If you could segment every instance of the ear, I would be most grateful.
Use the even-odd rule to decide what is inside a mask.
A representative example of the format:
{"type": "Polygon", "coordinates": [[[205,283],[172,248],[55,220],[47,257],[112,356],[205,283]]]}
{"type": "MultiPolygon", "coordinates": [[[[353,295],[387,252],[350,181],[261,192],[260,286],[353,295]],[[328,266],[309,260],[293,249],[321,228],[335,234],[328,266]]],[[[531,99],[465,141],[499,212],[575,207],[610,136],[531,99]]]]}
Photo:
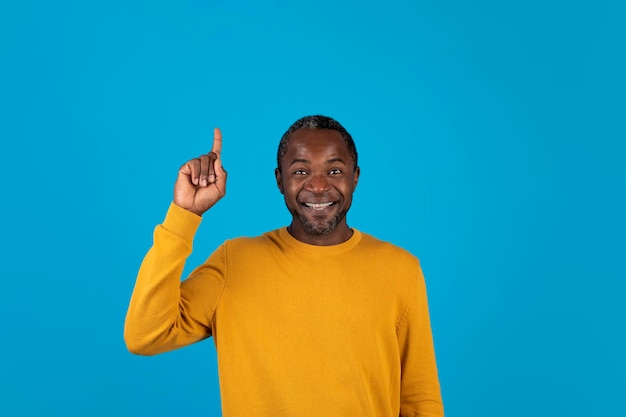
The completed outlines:
{"type": "Polygon", "coordinates": [[[284,194],[284,190],[282,180],[282,175],[278,167],[275,170],[275,174],[277,185],[279,189],[281,194],[284,194]]]}
{"type": "Polygon", "coordinates": [[[353,186],[353,192],[354,192],[357,186],[359,177],[360,175],[360,167],[357,166],[355,169],[354,173],[353,186]]]}

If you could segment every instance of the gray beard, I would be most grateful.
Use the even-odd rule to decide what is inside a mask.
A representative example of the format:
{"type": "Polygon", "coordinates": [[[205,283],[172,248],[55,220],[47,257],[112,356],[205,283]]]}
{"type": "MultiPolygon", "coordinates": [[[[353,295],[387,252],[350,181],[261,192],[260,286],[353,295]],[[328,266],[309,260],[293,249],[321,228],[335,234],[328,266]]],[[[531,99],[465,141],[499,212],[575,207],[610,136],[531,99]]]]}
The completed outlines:
{"type": "Polygon", "coordinates": [[[317,223],[313,223],[309,221],[310,220],[294,210],[289,209],[294,217],[307,233],[317,236],[322,236],[327,235],[333,232],[339,224],[345,217],[347,213],[347,210],[339,212],[333,217],[325,221],[317,223]]]}

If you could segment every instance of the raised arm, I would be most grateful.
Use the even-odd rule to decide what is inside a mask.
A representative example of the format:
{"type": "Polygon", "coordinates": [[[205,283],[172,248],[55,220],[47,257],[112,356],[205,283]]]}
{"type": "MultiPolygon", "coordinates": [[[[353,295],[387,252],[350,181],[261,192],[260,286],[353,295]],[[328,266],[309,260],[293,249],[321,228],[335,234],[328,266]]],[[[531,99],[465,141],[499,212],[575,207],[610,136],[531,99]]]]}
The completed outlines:
{"type": "Polygon", "coordinates": [[[215,306],[224,284],[223,254],[220,254],[221,248],[212,256],[208,263],[194,271],[193,278],[180,283],[187,257],[191,254],[193,238],[201,220],[200,216],[224,196],[226,188],[226,174],[221,161],[222,138],[219,130],[215,128],[212,151],[187,162],[180,167],[174,190],[174,199],[163,223],[155,228],[153,245],[144,258],[138,274],[125,321],[124,336],[127,347],[132,353],[150,355],[178,348],[208,337],[212,334],[211,323],[215,306]]]}

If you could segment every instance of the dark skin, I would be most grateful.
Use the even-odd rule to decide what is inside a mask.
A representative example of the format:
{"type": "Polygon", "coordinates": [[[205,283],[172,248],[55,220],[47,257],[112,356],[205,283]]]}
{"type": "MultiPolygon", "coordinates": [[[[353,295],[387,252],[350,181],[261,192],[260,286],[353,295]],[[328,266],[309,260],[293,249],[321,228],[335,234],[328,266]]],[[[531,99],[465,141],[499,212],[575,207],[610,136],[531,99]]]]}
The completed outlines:
{"type": "Polygon", "coordinates": [[[277,184],[285,199],[286,204],[293,218],[288,230],[292,236],[305,243],[323,246],[339,244],[349,239],[353,232],[347,225],[346,214],[350,207],[353,193],[357,185],[360,169],[354,166],[354,162],[340,133],[334,130],[322,129],[300,129],[292,134],[287,151],[281,162],[281,167],[275,171],[277,184]]]}
{"type": "Polygon", "coordinates": [[[214,138],[211,152],[189,161],[184,164],[180,167],[174,190],[174,203],[179,206],[200,216],[219,201],[226,194],[226,182],[227,174],[222,165],[221,157],[222,139],[220,130],[216,128],[214,131],[214,138]]]}
{"type": "MultiPolygon", "coordinates": [[[[338,244],[347,241],[354,233],[347,225],[346,214],[350,207],[353,193],[357,185],[360,169],[354,166],[354,162],[340,133],[334,130],[320,129],[300,129],[292,134],[287,151],[281,163],[281,167],[275,171],[278,188],[284,196],[286,204],[293,217],[288,230],[291,235],[298,240],[308,244],[325,246],[338,244]]],[[[215,129],[212,151],[185,163],[180,168],[174,190],[174,203],[183,208],[200,216],[225,196],[227,174],[222,165],[221,157],[222,139],[220,129],[215,129]]]]}

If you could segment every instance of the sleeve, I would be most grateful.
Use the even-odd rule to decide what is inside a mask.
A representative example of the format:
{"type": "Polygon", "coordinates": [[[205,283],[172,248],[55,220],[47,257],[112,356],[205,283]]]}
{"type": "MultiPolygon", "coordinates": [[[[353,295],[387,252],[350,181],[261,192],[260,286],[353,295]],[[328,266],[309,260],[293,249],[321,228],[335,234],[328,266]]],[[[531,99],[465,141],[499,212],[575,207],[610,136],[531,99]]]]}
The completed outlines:
{"type": "Polygon", "coordinates": [[[212,333],[212,321],[216,306],[225,285],[226,267],[226,257],[223,245],[201,266],[194,271],[189,278],[181,283],[181,278],[185,263],[192,250],[192,240],[202,218],[173,204],[169,208],[164,222],[155,228],[153,245],[146,255],[141,265],[127,312],[124,330],[124,338],[128,349],[133,353],[144,355],[152,355],[182,347],[209,337],[212,333]]]}
{"type": "Polygon", "coordinates": [[[426,288],[423,275],[418,262],[417,281],[410,300],[398,324],[397,333],[401,363],[401,384],[400,413],[401,417],[443,417],[444,413],[436,362],[428,308],[426,288]]]}

